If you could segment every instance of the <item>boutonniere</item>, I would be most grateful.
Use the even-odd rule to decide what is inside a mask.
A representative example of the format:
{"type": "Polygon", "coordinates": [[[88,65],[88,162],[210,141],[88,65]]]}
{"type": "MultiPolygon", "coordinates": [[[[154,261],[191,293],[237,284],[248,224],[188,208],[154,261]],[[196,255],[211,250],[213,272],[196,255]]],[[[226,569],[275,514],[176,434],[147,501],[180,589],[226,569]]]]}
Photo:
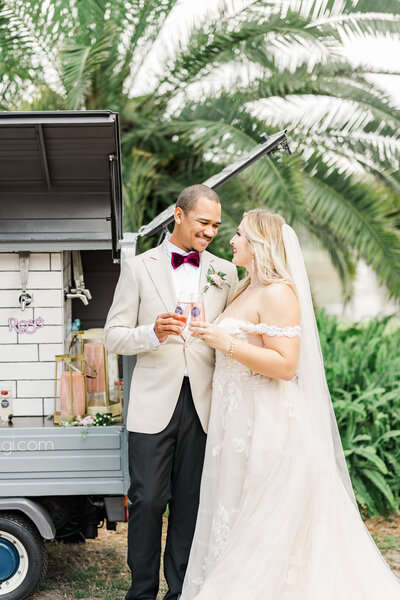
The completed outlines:
{"type": "Polygon", "coordinates": [[[210,265],[206,275],[207,283],[203,291],[206,292],[209,288],[209,287],[213,285],[222,290],[222,285],[226,284],[229,288],[230,286],[225,280],[226,274],[220,271],[217,272],[212,265],[210,265]]]}

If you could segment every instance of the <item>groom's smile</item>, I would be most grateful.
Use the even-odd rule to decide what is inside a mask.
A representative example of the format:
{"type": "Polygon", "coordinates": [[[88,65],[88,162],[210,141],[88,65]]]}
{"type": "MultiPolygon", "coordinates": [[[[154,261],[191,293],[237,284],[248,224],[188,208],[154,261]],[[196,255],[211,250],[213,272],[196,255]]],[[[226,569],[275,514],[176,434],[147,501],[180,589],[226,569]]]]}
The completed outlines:
{"type": "Polygon", "coordinates": [[[221,223],[221,208],[219,203],[202,196],[200,196],[192,209],[187,214],[180,208],[175,208],[175,228],[169,241],[179,247],[186,252],[194,251],[203,252],[218,233],[218,229],[221,223]]]}

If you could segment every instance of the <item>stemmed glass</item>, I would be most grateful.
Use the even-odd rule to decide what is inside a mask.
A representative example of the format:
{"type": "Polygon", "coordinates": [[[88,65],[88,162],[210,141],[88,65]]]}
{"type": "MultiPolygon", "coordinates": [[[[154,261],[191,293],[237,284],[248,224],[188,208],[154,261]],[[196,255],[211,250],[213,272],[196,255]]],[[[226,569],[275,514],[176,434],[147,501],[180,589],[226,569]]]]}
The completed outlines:
{"type": "Polygon", "coordinates": [[[187,319],[189,315],[191,307],[191,294],[181,293],[179,296],[175,309],[176,314],[175,318],[180,321],[186,326],[187,319]]]}
{"type": "MultiPolygon", "coordinates": [[[[190,321],[193,322],[202,322],[206,321],[205,314],[204,302],[203,293],[197,294],[192,294],[191,302],[191,306],[190,321]]],[[[198,334],[193,333],[194,336],[198,334]]]]}

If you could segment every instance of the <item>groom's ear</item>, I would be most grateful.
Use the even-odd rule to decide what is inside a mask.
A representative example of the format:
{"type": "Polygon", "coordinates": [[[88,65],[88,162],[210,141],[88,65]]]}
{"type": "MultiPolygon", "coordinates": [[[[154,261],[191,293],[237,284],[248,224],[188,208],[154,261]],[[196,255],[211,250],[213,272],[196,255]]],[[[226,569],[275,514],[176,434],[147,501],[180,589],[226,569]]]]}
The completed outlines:
{"type": "Polygon", "coordinates": [[[176,207],[174,211],[174,219],[176,224],[180,225],[182,222],[182,218],[184,214],[183,210],[179,207],[176,207]]]}

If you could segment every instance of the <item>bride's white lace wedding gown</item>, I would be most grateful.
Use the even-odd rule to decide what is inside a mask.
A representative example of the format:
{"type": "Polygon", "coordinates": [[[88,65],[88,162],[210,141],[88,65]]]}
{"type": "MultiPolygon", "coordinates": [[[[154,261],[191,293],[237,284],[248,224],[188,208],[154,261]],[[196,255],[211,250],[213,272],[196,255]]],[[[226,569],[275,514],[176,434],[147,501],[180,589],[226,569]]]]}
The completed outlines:
{"type": "MultiPolygon", "coordinates": [[[[341,479],[334,457],[318,439],[307,419],[303,396],[298,387],[296,377],[292,381],[272,380],[251,371],[217,350],[211,414],[202,482],[198,518],[181,600],[329,600],[400,600],[400,584],[380,555],[341,479]]],[[[301,335],[300,327],[279,328],[264,324],[254,324],[227,317],[217,324],[237,338],[254,343],[254,338],[261,334],[292,337],[301,335]]]]}

